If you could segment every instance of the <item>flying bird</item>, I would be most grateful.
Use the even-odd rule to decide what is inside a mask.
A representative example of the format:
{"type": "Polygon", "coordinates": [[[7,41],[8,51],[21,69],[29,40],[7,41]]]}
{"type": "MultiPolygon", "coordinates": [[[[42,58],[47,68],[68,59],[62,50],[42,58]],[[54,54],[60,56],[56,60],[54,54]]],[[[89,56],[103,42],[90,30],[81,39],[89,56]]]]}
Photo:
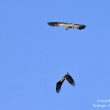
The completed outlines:
{"type": "Polygon", "coordinates": [[[83,24],[75,24],[71,23],[59,22],[48,22],[48,25],[51,26],[61,26],[66,27],[66,31],[67,30],[71,28],[76,28],[80,30],[84,29],[86,26],[83,24]]]}
{"type": "Polygon", "coordinates": [[[67,80],[71,85],[75,86],[75,82],[68,72],[67,73],[67,74],[58,81],[56,85],[56,92],[59,93],[61,89],[61,87],[64,81],[67,80]]]}

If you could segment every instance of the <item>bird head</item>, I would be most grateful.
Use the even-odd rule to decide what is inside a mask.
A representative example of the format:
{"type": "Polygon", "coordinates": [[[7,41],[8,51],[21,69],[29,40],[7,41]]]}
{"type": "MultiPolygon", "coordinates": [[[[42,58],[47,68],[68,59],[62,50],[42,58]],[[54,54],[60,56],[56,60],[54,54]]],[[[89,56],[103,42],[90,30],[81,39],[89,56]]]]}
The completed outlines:
{"type": "Polygon", "coordinates": [[[69,75],[68,71],[67,74],[68,75],[69,75]]]}

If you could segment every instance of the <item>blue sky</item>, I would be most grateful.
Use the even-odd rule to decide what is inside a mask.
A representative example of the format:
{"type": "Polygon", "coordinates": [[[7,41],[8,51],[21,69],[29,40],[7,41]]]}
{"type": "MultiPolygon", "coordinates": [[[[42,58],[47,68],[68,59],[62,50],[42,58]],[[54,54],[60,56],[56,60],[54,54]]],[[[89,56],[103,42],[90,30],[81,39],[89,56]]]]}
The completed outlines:
{"type": "MultiPolygon", "coordinates": [[[[96,110],[101,108],[93,107],[93,104],[98,104],[97,100],[101,100],[110,99],[110,90],[109,86],[110,82],[110,31],[109,27],[110,23],[110,16],[109,12],[110,8],[110,1],[108,0],[105,1],[95,0],[88,1],[88,0],[28,0],[1,0],[0,3],[0,68],[0,110],[68,110],[96,110]],[[46,23],[51,21],[56,21],[78,23],[84,24],[87,26],[84,30],[80,30],[74,29],[66,31],[63,27],[49,27],[46,23]],[[70,86],[66,81],[58,95],[55,90],[56,83],[66,72],[70,72],[74,79],[76,83],[75,87],[70,86]]],[[[105,107],[104,110],[109,110],[110,107],[105,107]]]]}

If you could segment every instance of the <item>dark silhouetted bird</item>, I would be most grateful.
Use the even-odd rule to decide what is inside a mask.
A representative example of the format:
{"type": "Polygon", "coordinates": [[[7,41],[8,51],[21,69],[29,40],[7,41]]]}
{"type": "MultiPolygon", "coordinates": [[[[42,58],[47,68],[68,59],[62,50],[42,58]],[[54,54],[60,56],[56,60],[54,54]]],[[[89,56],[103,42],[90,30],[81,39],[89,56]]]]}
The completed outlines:
{"type": "Polygon", "coordinates": [[[62,26],[66,27],[66,31],[67,30],[71,28],[76,28],[80,30],[85,28],[86,26],[83,24],[75,24],[71,23],[59,22],[48,22],[48,25],[51,26],[62,26]]]}
{"type": "Polygon", "coordinates": [[[68,73],[58,81],[56,85],[56,92],[59,93],[61,89],[62,83],[63,85],[64,80],[67,80],[71,85],[75,86],[75,82],[72,77],[71,77],[69,73],[68,73]]]}

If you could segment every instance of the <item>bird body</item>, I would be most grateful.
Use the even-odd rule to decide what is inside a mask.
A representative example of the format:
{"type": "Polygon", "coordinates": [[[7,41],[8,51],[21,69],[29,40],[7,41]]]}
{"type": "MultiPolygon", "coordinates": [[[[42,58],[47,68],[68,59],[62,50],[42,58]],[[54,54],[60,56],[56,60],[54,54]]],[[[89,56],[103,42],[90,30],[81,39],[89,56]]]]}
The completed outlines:
{"type": "Polygon", "coordinates": [[[62,26],[66,27],[66,31],[67,30],[71,28],[76,28],[80,30],[85,28],[86,26],[82,24],[75,24],[71,23],[59,22],[48,22],[48,25],[51,26],[62,26]]]}
{"type": "Polygon", "coordinates": [[[64,81],[67,80],[71,85],[75,86],[75,82],[72,77],[71,77],[69,73],[68,73],[58,81],[56,85],[56,92],[59,93],[61,89],[61,87],[64,81]]]}

